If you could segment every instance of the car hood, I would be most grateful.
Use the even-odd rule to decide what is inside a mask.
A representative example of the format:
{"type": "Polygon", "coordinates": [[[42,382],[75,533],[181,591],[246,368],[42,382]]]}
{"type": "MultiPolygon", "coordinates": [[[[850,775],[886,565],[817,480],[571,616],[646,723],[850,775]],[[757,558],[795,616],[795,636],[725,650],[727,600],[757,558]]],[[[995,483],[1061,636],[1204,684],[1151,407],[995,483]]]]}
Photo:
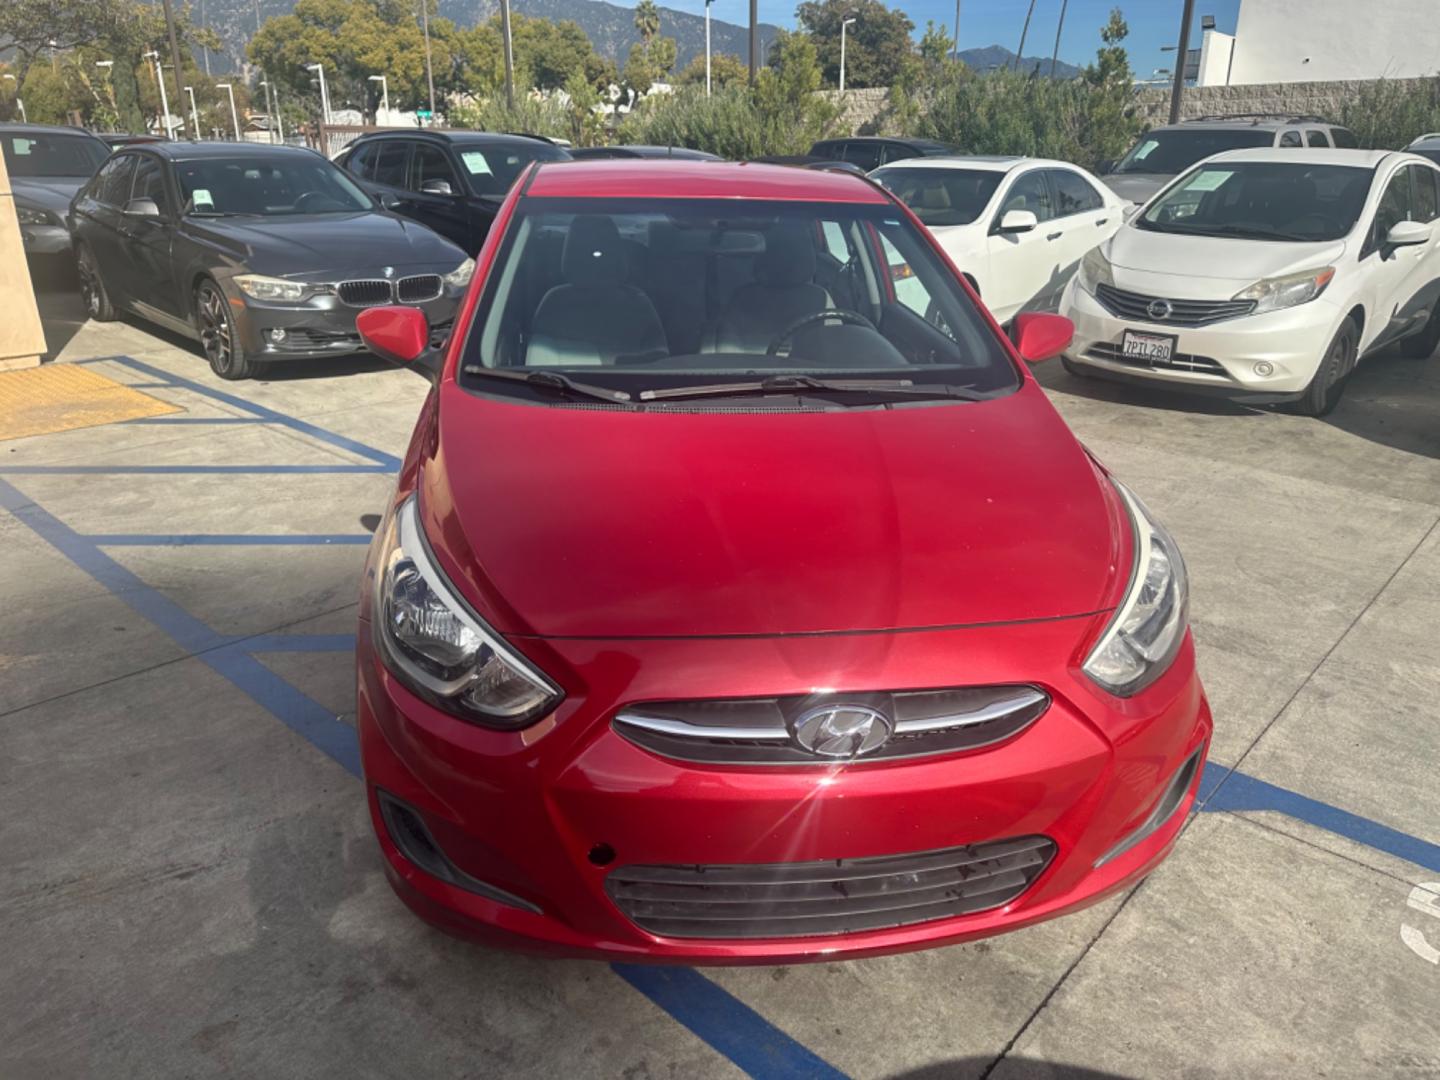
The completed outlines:
{"type": "Polygon", "coordinates": [[[1126,225],[1101,249],[1112,265],[1116,287],[1166,296],[1200,299],[1225,299],[1261,279],[1318,268],[1335,263],[1346,250],[1344,240],[1299,243],[1223,237],[1188,236],[1154,231],[1126,225]]]}
{"type": "Polygon", "coordinates": [[[1172,180],[1175,176],[1166,174],[1114,173],[1101,177],[1102,182],[1123,200],[1143,204],[1172,180]]]}
{"type": "Polygon", "coordinates": [[[970,625],[1082,615],[1112,606],[1128,572],[1129,538],[1114,491],[1032,380],[1018,392],[989,402],[809,413],[621,412],[605,408],[528,405],[472,395],[449,382],[440,391],[438,433],[418,484],[425,530],[445,571],[495,627],[505,633],[579,637],[769,635],[970,625]]]}
{"type": "Polygon", "coordinates": [[[451,270],[467,258],[462,250],[424,226],[387,213],[369,211],[346,214],[300,215],[265,218],[186,218],[191,233],[221,249],[252,272],[290,278],[305,278],[342,272],[347,277],[375,275],[383,265],[403,269],[451,270]]]}
{"type": "Polygon", "coordinates": [[[17,201],[48,210],[64,217],[76,193],[88,182],[88,178],[78,177],[56,177],[52,178],[12,178],[12,192],[17,201]]]}

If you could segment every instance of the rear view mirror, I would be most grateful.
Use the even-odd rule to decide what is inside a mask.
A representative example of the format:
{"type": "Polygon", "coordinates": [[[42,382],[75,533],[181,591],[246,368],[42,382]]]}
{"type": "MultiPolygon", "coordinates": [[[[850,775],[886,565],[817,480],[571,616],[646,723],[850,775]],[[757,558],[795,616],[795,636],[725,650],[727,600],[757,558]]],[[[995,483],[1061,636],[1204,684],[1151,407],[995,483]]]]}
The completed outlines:
{"type": "Polygon", "coordinates": [[[1031,363],[1037,363],[1060,355],[1072,342],[1074,335],[1074,325],[1070,319],[1056,314],[1040,313],[1019,314],[1013,319],[1011,335],[1017,350],[1023,359],[1031,363]]]}
{"type": "Polygon", "coordinates": [[[1002,234],[1017,234],[1034,230],[1038,225],[1038,219],[1034,212],[1023,210],[1009,210],[1002,216],[997,231],[1002,234]]]}
{"type": "Polygon", "coordinates": [[[441,354],[429,346],[430,328],[425,314],[417,308],[398,306],[384,306],[364,309],[357,318],[356,328],[364,344],[373,354],[391,363],[415,368],[433,382],[437,381],[441,364],[441,354]]]}
{"type": "Polygon", "coordinates": [[[133,217],[156,218],[160,217],[160,211],[156,202],[149,198],[133,198],[124,206],[124,214],[133,217]]]}
{"type": "Polygon", "coordinates": [[[1428,243],[1432,236],[1432,226],[1428,223],[1416,221],[1399,221],[1388,232],[1386,238],[1387,245],[1391,247],[1413,246],[1428,243]]]}
{"type": "Polygon", "coordinates": [[[449,182],[443,179],[431,179],[423,182],[421,189],[422,193],[434,195],[454,195],[453,190],[449,182]]]}

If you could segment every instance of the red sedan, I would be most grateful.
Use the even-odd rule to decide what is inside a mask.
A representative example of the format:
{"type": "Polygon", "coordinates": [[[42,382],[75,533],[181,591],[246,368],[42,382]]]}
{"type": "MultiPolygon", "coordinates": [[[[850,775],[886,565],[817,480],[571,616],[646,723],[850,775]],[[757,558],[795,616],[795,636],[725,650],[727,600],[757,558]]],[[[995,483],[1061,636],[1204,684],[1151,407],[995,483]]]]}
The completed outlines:
{"type": "Polygon", "coordinates": [[[787,962],[896,952],[987,936],[1075,910],[1133,883],[1166,857],[1194,797],[1212,727],[1188,632],[1186,568],[1172,538],[1142,503],[1080,446],[1022,363],[1059,354],[1072,329],[1056,315],[1021,315],[1006,338],[908,209],[862,177],[748,164],[606,161],[535,165],[520,178],[497,218],[444,356],[430,352],[423,313],[399,307],[364,311],[359,327],[374,352],[424,370],[434,381],[365,571],[358,650],[358,719],[370,806],[392,885],[418,914],[447,929],[492,943],[561,954],[700,963],[787,962]]]}

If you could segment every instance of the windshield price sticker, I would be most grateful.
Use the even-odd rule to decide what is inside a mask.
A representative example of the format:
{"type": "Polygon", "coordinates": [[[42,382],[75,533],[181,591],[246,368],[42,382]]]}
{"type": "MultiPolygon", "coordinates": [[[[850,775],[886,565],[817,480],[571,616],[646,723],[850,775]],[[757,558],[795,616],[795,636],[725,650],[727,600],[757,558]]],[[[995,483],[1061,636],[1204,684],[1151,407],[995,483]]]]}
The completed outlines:
{"type": "Polygon", "coordinates": [[[1185,184],[1184,190],[1191,191],[1209,192],[1217,189],[1234,175],[1233,171],[1214,170],[1204,170],[1185,184]]]}

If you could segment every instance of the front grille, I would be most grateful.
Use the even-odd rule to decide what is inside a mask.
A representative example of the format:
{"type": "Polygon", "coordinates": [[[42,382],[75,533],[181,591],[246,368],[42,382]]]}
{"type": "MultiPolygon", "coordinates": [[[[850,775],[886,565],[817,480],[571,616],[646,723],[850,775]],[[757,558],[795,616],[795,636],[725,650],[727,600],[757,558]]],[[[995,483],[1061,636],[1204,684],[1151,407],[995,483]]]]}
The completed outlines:
{"type": "Polygon", "coordinates": [[[435,299],[441,295],[443,290],[443,280],[439,274],[427,274],[400,278],[396,284],[396,298],[403,303],[419,303],[435,299]]]}
{"type": "Polygon", "coordinates": [[[358,334],[342,331],[305,327],[287,327],[285,339],[277,345],[281,348],[332,348],[349,347],[360,348],[361,342],[358,334]]]}
{"type": "Polygon", "coordinates": [[[971,750],[1007,739],[1021,732],[1046,711],[1051,699],[1042,691],[1031,686],[1013,685],[935,690],[859,693],[644,703],[628,707],[613,719],[614,730],[635,745],[669,758],[714,765],[811,766],[909,758],[971,750]],[[874,710],[886,718],[892,730],[885,742],[854,754],[832,753],[826,756],[803,748],[796,730],[798,720],[810,711],[828,705],[855,705],[874,710]]]}
{"type": "Polygon", "coordinates": [[[779,938],[856,933],[949,918],[1002,906],[1014,900],[1040,876],[1055,854],[1055,842],[1041,835],[914,854],[808,862],[737,865],[636,865],[619,867],[606,877],[606,891],[622,912],[641,929],[659,936],[679,938],[779,938]]]}
{"type": "Polygon", "coordinates": [[[1105,343],[1096,343],[1087,350],[1087,355],[1099,359],[1140,369],[1155,370],[1172,370],[1204,374],[1229,379],[1229,375],[1221,364],[1213,358],[1185,353],[1173,353],[1169,361],[1162,361],[1125,356],[1120,345],[1105,343]]]}
{"type": "Polygon", "coordinates": [[[369,307],[389,304],[392,299],[392,291],[391,282],[383,279],[361,279],[341,282],[337,287],[337,293],[344,304],[356,307],[369,307]]]}
{"type": "Polygon", "coordinates": [[[1100,284],[1096,290],[1096,299],[1110,312],[1123,318],[1158,324],[1199,327],[1248,314],[1256,306],[1253,300],[1210,301],[1164,298],[1123,290],[1107,284],[1100,284]],[[1163,298],[1170,306],[1170,314],[1162,318],[1151,314],[1149,308],[1152,303],[1163,298]]]}

